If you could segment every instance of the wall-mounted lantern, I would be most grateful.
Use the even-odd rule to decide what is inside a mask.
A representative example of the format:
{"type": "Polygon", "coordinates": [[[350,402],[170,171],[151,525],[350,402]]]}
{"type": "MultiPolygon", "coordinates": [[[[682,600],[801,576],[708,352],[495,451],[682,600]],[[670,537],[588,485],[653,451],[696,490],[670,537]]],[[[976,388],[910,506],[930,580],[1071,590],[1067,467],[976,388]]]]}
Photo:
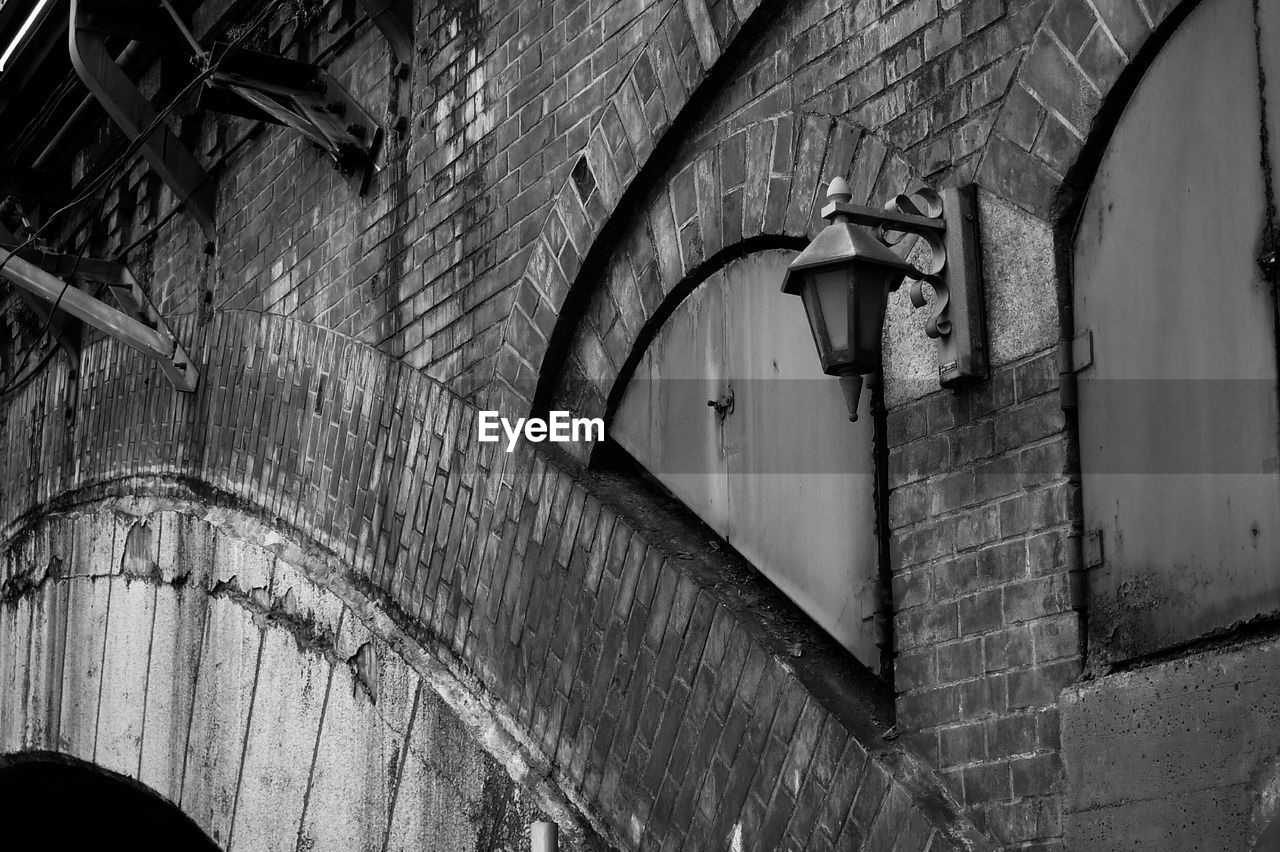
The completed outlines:
{"type": "Polygon", "coordinates": [[[851,191],[843,178],[835,178],[828,188],[828,203],[821,213],[830,223],[792,263],[783,281],[782,292],[801,295],[824,373],[839,377],[851,419],[855,421],[864,375],[874,373],[880,364],[882,334],[888,295],[907,278],[913,279],[909,296],[917,309],[928,304],[921,286],[927,282],[936,293],[925,334],[937,341],[940,385],[954,389],[986,378],[987,368],[976,213],[972,187],[944,190],[941,195],[930,190],[895,198],[883,210],[851,204],[851,191]],[[929,267],[923,271],[906,260],[904,237],[909,234],[924,239],[932,252],[929,267]]]}

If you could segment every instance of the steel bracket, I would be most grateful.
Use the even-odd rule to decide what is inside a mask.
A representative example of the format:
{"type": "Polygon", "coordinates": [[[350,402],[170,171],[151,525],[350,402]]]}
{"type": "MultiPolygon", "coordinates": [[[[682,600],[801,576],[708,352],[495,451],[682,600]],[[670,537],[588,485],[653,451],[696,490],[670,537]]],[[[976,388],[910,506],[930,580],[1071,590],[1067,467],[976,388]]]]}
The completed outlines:
{"type": "Polygon", "coordinates": [[[382,129],[374,119],[327,71],[314,65],[244,49],[229,49],[219,55],[217,69],[210,78],[211,92],[201,103],[206,108],[261,117],[278,124],[291,127],[326,151],[343,171],[363,170],[365,183],[372,170],[382,142],[382,129]],[[231,92],[243,101],[243,111],[231,105],[225,96],[231,92]]]}
{"type": "Polygon", "coordinates": [[[68,30],[70,59],[77,75],[129,140],[137,140],[147,131],[140,150],[156,171],[199,224],[208,240],[214,240],[216,188],[204,169],[164,122],[158,120],[156,111],[119,66],[106,47],[101,18],[92,0],[71,0],[70,23],[68,30]]]}
{"type": "Polygon", "coordinates": [[[1100,568],[1104,565],[1103,534],[1101,529],[1094,529],[1086,532],[1084,539],[1084,561],[1086,570],[1094,570],[1100,568]]]}
{"type": "Polygon", "coordinates": [[[407,69],[412,64],[412,0],[359,0],[360,4],[373,22],[377,26],[389,43],[397,62],[407,69]]]}
{"type": "Polygon", "coordinates": [[[15,250],[14,244],[0,245],[0,274],[22,292],[34,296],[131,347],[157,362],[162,372],[178,391],[191,392],[197,388],[200,376],[197,368],[126,266],[108,261],[77,257],[29,248],[15,250]],[[120,308],[115,308],[69,284],[68,277],[105,284],[120,308]]]}
{"type": "Polygon", "coordinates": [[[1091,330],[1085,329],[1069,341],[1059,341],[1059,374],[1065,374],[1078,373],[1092,366],[1094,358],[1093,340],[1091,330]]]}

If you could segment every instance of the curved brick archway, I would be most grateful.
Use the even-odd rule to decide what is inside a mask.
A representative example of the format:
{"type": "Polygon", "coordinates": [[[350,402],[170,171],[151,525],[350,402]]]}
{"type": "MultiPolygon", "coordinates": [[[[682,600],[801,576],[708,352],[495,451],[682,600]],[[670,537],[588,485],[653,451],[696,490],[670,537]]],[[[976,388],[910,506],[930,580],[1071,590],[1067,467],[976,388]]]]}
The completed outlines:
{"type": "Polygon", "coordinates": [[[0,755],[18,761],[25,757],[74,759],[135,781],[178,808],[221,849],[482,849],[519,844],[529,823],[550,813],[563,827],[569,849],[599,846],[573,809],[526,764],[527,753],[431,655],[314,555],[240,513],[178,498],[95,499],[39,516],[6,552],[0,602],[0,755]]]}
{"type": "Polygon", "coordinates": [[[845,669],[843,654],[762,581],[720,582],[735,567],[726,554],[706,554],[674,513],[640,501],[623,483],[570,470],[568,463],[525,447],[510,456],[473,439],[475,409],[422,375],[347,337],[276,316],[233,312],[177,319],[177,332],[205,366],[203,388],[193,396],[174,395],[153,368],[114,343],[98,341],[85,349],[73,429],[64,416],[65,368],[59,365],[13,398],[5,412],[0,479],[17,485],[0,496],[0,526],[7,540],[78,493],[133,495],[175,490],[218,510],[235,509],[337,561],[345,583],[369,597],[455,677],[509,719],[508,733],[524,745],[531,771],[587,816],[606,841],[626,849],[661,843],[722,846],[736,830],[769,845],[787,839],[816,848],[867,841],[874,848],[987,848],[931,772],[899,746],[882,743],[889,695],[845,669]]]}
{"type": "Polygon", "coordinates": [[[490,394],[495,407],[509,414],[526,413],[533,401],[543,363],[561,309],[595,241],[657,147],[667,140],[670,130],[742,32],[779,5],[759,0],[684,0],[674,3],[593,123],[588,140],[571,173],[554,198],[517,283],[511,311],[504,324],[490,394]]]}
{"type": "Polygon", "coordinates": [[[823,224],[820,215],[826,183],[837,174],[848,178],[857,203],[868,203],[901,192],[915,178],[908,164],[881,140],[856,125],[824,115],[791,113],[739,126],[723,137],[711,136],[671,167],[656,190],[629,220],[600,278],[576,286],[595,286],[584,296],[585,310],[559,317],[557,336],[569,340],[567,351],[546,363],[537,396],[554,406],[598,416],[609,412],[637,359],[663,320],[689,292],[723,264],[744,253],[770,247],[802,248],[823,224]]]}
{"type": "Polygon", "coordinates": [[[1128,84],[1117,87],[1128,70],[1143,70],[1166,36],[1199,0],[1056,0],[1042,21],[1003,102],[980,165],[978,180],[982,185],[1047,221],[1069,218],[1073,198],[1063,198],[1064,186],[1071,191],[1091,177],[1093,164],[1085,154],[1086,148],[1104,142],[1138,78],[1134,74],[1128,84]]]}

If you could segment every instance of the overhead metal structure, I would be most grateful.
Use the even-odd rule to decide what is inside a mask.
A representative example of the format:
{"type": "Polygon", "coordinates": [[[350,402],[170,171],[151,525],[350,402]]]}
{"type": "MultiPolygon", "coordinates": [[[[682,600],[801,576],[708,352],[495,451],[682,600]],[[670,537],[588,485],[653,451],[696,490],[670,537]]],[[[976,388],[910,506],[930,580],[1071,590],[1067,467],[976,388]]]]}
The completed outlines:
{"type": "MultiPolygon", "coordinates": [[[[0,110],[16,92],[30,97],[19,84],[58,57],[50,50],[65,39],[73,72],[199,225],[211,245],[216,233],[216,185],[202,165],[133,82],[142,63],[183,40],[194,53],[199,75],[202,107],[290,127],[327,152],[341,170],[363,174],[361,191],[368,185],[383,139],[383,127],[323,67],[241,48],[238,43],[204,49],[173,3],[162,0],[57,0],[34,28],[40,34],[23,48],[23,30],[15,37],[13,50],[24,50],[22,62],[0,83],[0,110]]],[[[79,360],[80,321],[154,359],[168,380],[179,390],[194,391],[199,382],[200,372],[124,264],[59,254],[30,247],[18,236],[0,223],[0,278],[7,280],[76,365],[79,360]],[[119,307],[114,307],[74,285],[73,281],[105,284],[119,307]]],[[[66,117],[62,128],[28,168],[0,161],[0,195],[62,205],[73,189],[53,177],[64,140],[93,118],[91,100],[76,106],[63,95],[57,113],[66,117]]],[[[412,61],[411,4],[406,0],[358,0],[388,40],[402,76],[412,61]]],[[[10,33],[16,25],[16,5],[0,3],[0,32],[10,33]]]]}
{"type": "Polygon", "coordinates": [[[71,0],[70,23],[68,30],[70,58],[77,75],[130,140],[142,138],[141,151],[153,168],[170,187],[210,240],[214,240],[216,187],[202,167],[162,120],[157,122],[157,112],[118,65],[106,46],[105,36],[126,34],[138,40],[173,38],[174,26],[163,11],[154,6],[136,2],[106,3],[101,0],[71,0]]]}

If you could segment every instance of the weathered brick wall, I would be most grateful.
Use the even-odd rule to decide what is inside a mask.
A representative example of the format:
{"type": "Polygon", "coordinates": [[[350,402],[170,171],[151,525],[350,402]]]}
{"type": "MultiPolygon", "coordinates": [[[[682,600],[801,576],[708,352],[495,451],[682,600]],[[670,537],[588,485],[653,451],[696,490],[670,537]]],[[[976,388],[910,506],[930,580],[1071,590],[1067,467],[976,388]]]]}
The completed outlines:
{"type": "Polygon", "coordinates": [[[890,512],[899,725],[915,750],[940,770],[977,823],[1006,844],[1060,840],[1062,776],[1057,703],[1060,690],[1077,680],[1081,667],[1078,554],[1079,490],[1071,475],[1071,451],[1060,395],[1056,353],[1051,350],[996,369],[988,383],[964,394],[941,392],[891,411],[888,417],[890,512]]]}
{"type": "MultiPolygon", "coordinates": [[[[370,570],[370,580],[426,624],[521,712],[547,756],[564,756],[565,785],[591,800],[635,781],[640,794],[615,806],[662,817],[652,830],[675,843],[690,826],[725,828],[726,812],[703,804],[722,783],[744,802],[743,822],[776,828],[793,801],[810,808],[809,794],[738,773],[732,746],[741,719],[762,713],[756,741],[783,749],[812,728],[757,708],[750,677],[714,721],[716,736],[661,726],[707,689],[695,660],[670,683],[654,681],[662,654],[686,653],[682,630],[655,627],[649,644],[633,645],[651,613],[610,616],[595,596],[627,578],[631,533],[613,533],[610,510],[574,509],[580,485],[556,466],[524,459],[483,488],[457,479],[444,451],[468,425],[465,406],[421,376],[435,377],[460,394],[524,414],[540,381],[586,407],[598,406],[659,290],[629,290],[613,270],[671,267],[658,289],[668,292],[695,272],[678,243],[626,230],[660,200],[675,210],[692,181],[701,252],[704,225],[733,203],[734,131],[778,125],[790,115],[824,116],[882,146],[867,197],[877,201],[919,176],[936,185],[976,179],[985,189],[983,217],[1026,211],[1048,233],[1079,181],[1080,154],[1105,114],[1105,100],[1162,26],[1194,0],[865,0],[486,3],[415,3],[415,63],[400,79],[381,34],[365,23],[346,35],[337,2],[301,34],[282,12],[268,40],[324,62],[389,129],[404,108],[404,134],[390,129],[384,166],[367,195],[286,130],[206,117],[192,145],[219,182],[219,233],[211,254],[185,214],[160,223],[174,198],[140,163],[62,230],[61,245],[111,256],[157,226],[126,258],[161,306],[221,380],[192,400],[175,398],[121,349],[91,345],[78,412],[65,419],[66,367],[60,362],[6,409],[6,521],[69,490],[128,473],[186,475],[248,500],[370,570]],[[584,624],[581,635],[527,627],[540,606],[531,573],[489,574],[532,563],[548,576],[563,562],[583,573],[555,624],[584,624]],[[583,683],[611,683],[614,662],[639,657],[629,688],[659,695],[652,710],[623,690],[611,709],[583,683]],[[685,752],[691,743],[726,742],[705,777],[653,755],[685,752]],[[483,649],[469,632],[473,607],[490,607],[492,635],[538,637],[483,649]],[[372,369],[367,389],[335,398],[334,374],[372,369]],[[225,378],[263,365],[302,365],[290,380],[225,378]],[[230,322],[231,307],[285,315],[302,324],[230,322]],[[547,357],[552,340],[582,342],[568,373],[547,357]],[[636,739],[603,742],[597,710],[636,739]],[[530,681],[530,652],[557,674],[530,681]],[[322,331],[336,328],[393,360],[322,331]],[[109,387],[129,390],[115,406],[104,395],[109,387]],[[421,452],[425,468],[399,474],[421,452]],[[362,451],[381,461],[361,468],[362,451]]],[[[1006,843],[1051,849],[1060,837],[1055,694],[1079,669],[1074,587],[1076,502],[1067,422],[1059,408],[1052,339],[1061,316],[1035,314],[1024,299],[1046,301],[1034,268],[1055,270],[1052,252],[1040,243],[1020,264],[990,264],[987,291],[995,372],[991,382],[957,395],[933,391],[931,347],[895,301],[886,346],[899,729],[913,750],[942,772],[972,818],[1006,843]]],[[[798,135],[782,161],[768,164],[768,190],[742,193],[742,219],[767,216],[773,184],[810,165],[798,135]]],[[[82,179],[113,137],[104,130],[73,163],[73,178],[82,179]]],[[[196,17],[198,33],[218,30],[224,3],[196,17]]],[[[707,595],[674,578],[690,611],[707,595]]],[[[165,89],[159,68],[142,80],[148,94],[165,89]]],[[[624,837],[632,829],[621,811],[606,816],[624,837]]],[[[740,238],[720,220],[722,248],[740,238]]],[[[809,194],[786,195],[803,216],[809,194]]],[[[814,763],[813,784],[825,783],[827,765],[814,763]]],[[[798,238],[813,222],[779,230],[798,238]]]]}
{"type": "MultiPolygon", "coordinates": [[[[341,19],[339,2],[328,3],[313,25],[299,29],[283,8],[264,42],[324,63],[390,131],[383,169],[366,197],[287,129],[257,130],[238,118],[205,118],[192,145],[219,181],[219,234],[212,257],[202,255],[203,236],[180,214],[132,251],[129,260],[166,310],[185,311],[202,305],[270,310],[344,330],[471,395],[489,383],[496,352],[498,383],[528,400],[542,363],[541,352],[524,345],[528,326],[548,339],[565,289],[574,288],[579,265],[559,257],[558,272],[534,261],[540,233],[553,235],[569,225],[572,209],[549,215],[556,204],[588,213],[582,237],[570,226],[575,257],[584,257],[650,154],[674,127],[697,136],[736,116],[743,122],[799,110],[849,118],[893,144],[916,172],[935,183],[977,179],[1025,208],[1045,216],[1108,91],[1175,3],[1114,2],[1095,9],[1081,0],[1022,3],[994,0],[827,3],[524,3],[505,8],[461,0],[415,7],[416,61],[400,81],[384,40],[370,24],[341,19]],[[596,171],[570,179],[585,149],[596,171]],[[403,137],[392,129],[402,104],[408,105],[403,137]],[[625,138],[647,122],[650,139],[625,138]],[[715,91],[694,94],[710,79],[715,91]]],[[[95,253],[112,254],[141,235],[172,207],[172,194],[139,164],[107,192],[102,211],[64,230],[88,237],[95,253]]],[[[223,3],[196,16],[198,33],[221,32],[223,3]]],[[[104,146],[93,145],[74,163],[72,175],[83,178],[104,146]]],[[[147,93],[167,91],[157,67],[142,80],[147,93]]]]}
{"type": "Polygon", "coordinates": [[[11,400],[0,422],[0,480],[14,485],[0,494],[0,521],[6,537],[64,502],[105,494],[168,494],[250,515],[326,555],[325,576],[373,600],[462,683],[503,712],[533,767],[618,847],[723,847],[740,831],[752,848],[847,846],[864,837],[872,849],[989,848],[917,758],[879,737],[890,725],[882,687],[848,667],[843,654],[758,577],[752,580],[730,556],[705,549],[697,531],[623,481],[580,475],[526,444],[513,455],[474,440],[475,409],[442,386],[368,346],[311,324],[250,312],[217,312],[203,326],[190,316],[176,327],[207,366],[196,394],[175,395],[154,368],[111,341],[90,346],[83,362],[80,413],[70,429],[58,405],[66,375],[55,371],[11,400]]]}

